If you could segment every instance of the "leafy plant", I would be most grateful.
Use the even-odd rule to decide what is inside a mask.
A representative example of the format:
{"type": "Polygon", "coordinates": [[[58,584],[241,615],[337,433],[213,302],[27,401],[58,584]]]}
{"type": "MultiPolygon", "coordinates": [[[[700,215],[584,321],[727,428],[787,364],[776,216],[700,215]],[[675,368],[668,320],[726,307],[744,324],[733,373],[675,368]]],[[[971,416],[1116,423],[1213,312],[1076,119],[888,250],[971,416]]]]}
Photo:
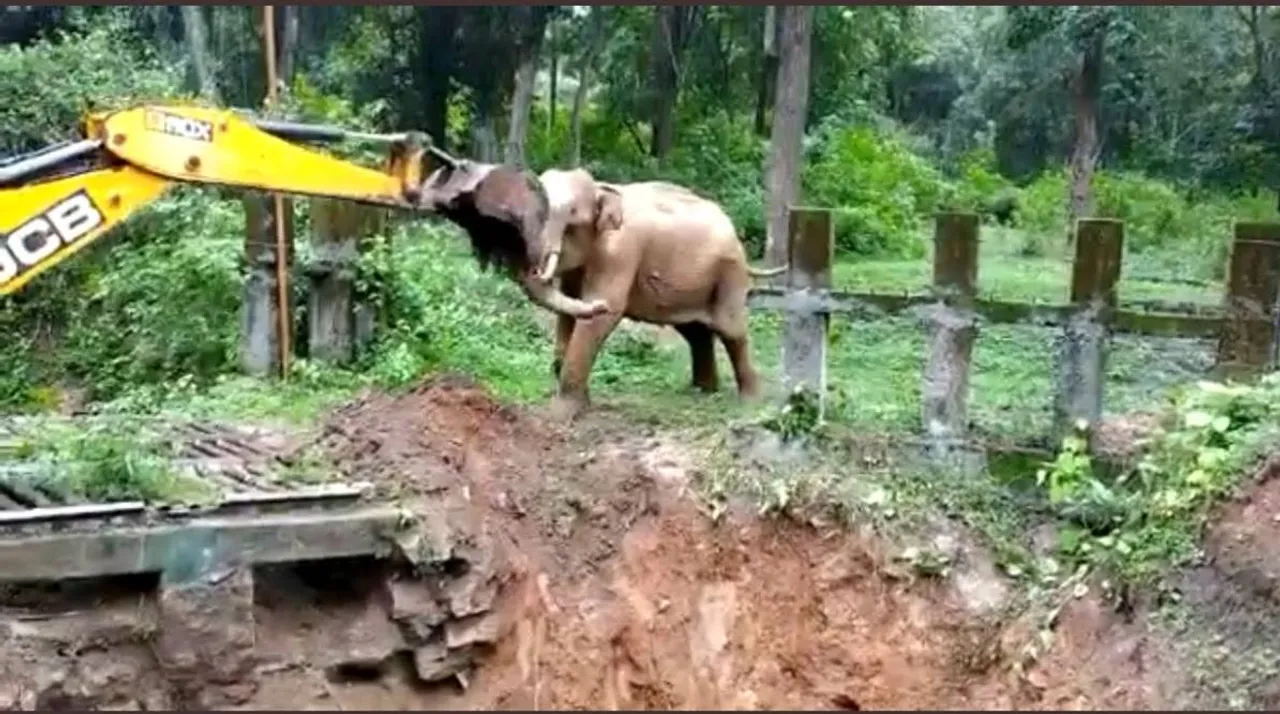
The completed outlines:
{"type": "Polygon", "coordinates": [[[804,174],[805,199],[810,204],[830,207],[835,210],[835,240],[838,253],[910,258],[922,257],[924,249],[917,232],[927,214],[935,210],[943,197],[945,184],[939,172],[913,152],[893,133],[878,131],[868,126],[850,126],[823,130],[809,153],[812,158],[804,174]]]}
{"type": "Polygon", "coordinates": [[[812,390],[802,384],[796,386],[783,404],[764,417],[760,422],[763,427],[778,434],[786,441],[811,436],[817,433],[822,424],[820,413],[818,397],[812,390]]]}
{"type": "Polygon", "coordinates": [[[1231,492],[1268,443],[1280,433],[1280,381],[1273,374],[1255,386],[1201,382],[1176,402],[1165,430],[1155,436],[1138,464],[1109,483],[1095,473],[1079,436],[1068,437],[1059,456],[1038,473],[1037,482],[1047,490],[1048,501],[1061,519],[1058,550],[1071,560],[1109,570],[1129,579],[1144,580],[1156,577],[1194,556],[1200,530],[1214,505],[1231,492]]]}

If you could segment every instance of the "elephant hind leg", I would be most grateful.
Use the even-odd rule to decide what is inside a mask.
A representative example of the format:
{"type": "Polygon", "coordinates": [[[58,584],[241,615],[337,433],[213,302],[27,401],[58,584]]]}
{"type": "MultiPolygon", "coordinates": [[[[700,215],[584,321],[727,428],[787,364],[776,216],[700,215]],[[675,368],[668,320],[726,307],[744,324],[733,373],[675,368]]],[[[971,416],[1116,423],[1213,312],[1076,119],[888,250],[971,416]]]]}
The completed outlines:
{"type": "Polygon", "coordinates": [[[725,347],[732,365],[740,396],[744,398],[755,398],[759,392],[759,378],[751,361],[749,339],[745,334],[738,336],[729,336],[725,334],[720,334],[720,338],[725,347]]]}
{"type": "Polygon", "coordinates": [[[692,387],[705,392],[716,392],[719,386],[715,353],[715,333],[707,326],[701,323],[691,322],[673,326],[688,343],[691,355],[692,371],[692,387]]]}
{"type": "Polygon", "coordinates": [[[759,379],[751,360],[746,300],[750,280],[743,268],[730,271],[717,287],[711,312],[713,320],[712,329],[724,345],[733,368],[740,396],[747,398],[754,398],[759,392],[759,379]]]}

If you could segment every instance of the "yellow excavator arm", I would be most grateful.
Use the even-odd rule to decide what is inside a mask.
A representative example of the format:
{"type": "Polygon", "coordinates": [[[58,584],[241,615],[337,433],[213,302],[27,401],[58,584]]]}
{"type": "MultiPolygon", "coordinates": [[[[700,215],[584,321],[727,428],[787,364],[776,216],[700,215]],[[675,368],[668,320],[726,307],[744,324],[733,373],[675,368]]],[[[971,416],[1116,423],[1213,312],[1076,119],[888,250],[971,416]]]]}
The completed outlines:
{"type": "Polygon", "coordinates": [[[36,277],[97,240],[142,207],[162,196],[174,183],[183,182],[342,199],[414,210],[423,179],[425,153],[452,165],[456,160],[431,146],[425,135],[414,133],[390,135],[363,134],[330,127],[256,119],[236,111],[177,105],[146,105],[114,112],[90,115],[83,124],[83,140],[0,162],[0,295],[12,294],[36,277]],[[382,171],[362,166],[292,142],[330,143],[348,140],[375,141],[389,145],[389,159],[382,171]]]}

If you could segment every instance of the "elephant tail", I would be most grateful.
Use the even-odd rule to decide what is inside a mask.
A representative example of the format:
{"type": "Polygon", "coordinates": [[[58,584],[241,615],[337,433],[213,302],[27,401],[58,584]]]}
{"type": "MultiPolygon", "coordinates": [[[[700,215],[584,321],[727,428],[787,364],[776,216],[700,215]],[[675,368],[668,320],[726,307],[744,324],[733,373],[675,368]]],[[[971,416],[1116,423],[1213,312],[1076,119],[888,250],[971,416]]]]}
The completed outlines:
{"type": "Polygon", "coordinates": [[[786,264],[773,268],[762,269],[758,268],[754,268],[748,265],[747,270],[750,275],[757,278],[772,277],[782,274],[788,269],[789,264],[786,264]]]}

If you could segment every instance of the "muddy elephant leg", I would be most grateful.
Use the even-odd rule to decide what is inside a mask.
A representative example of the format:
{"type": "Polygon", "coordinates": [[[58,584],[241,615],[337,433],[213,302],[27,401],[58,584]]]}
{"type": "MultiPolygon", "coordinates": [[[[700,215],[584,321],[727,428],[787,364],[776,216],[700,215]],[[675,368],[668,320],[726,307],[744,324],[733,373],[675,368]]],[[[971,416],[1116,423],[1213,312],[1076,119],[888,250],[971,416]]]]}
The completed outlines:
{"type": "Polygon", "coordinates": [[[622,315],[621,311],[611,312],[591,318],[577,321],[567,344],[559,376],[558,392],[552,404],[552,413],[555,418],[566,422],[576,416],[588,403],[588,382],[591,369],[600,348],[619,323],[622,315]]]}
{"type": "Polygon", "coordinates": [[[558,392],[552,403],[552,417],[565,422],[577,415],[588,402],[588,383],[591,369],[599,349],[618,324],[624,314],[634,275],[634,265],[623,264],[624,269],[612,274],[587,274],[583,282],[584,297],[593,300],[603,300],[608,306],[608,311],[597,316],[576,321],[566,347],[559,379],[558,392]]]}
{"type": "Polygon", "coordinates": [[[673,326],[688,343],[691,355],[692,373],[692,387],[706,392],[715,392],[719,388],[715,351],[715,335],[709,327],[700,323],[686,323],[673,326]]]}
{"type": "MultiPolygon", "coordinates": [[[[577,322],[575,318],[561,314],[557,314],[556,327],[556,335],[552,368],[554,378],[559,379],[564,358],[567,347],[577,322]]],[[[560,276],[560,288],[562,293],[571,298],[580,299],[582,292],[583,270],[575,270],[560,276]]]]}

